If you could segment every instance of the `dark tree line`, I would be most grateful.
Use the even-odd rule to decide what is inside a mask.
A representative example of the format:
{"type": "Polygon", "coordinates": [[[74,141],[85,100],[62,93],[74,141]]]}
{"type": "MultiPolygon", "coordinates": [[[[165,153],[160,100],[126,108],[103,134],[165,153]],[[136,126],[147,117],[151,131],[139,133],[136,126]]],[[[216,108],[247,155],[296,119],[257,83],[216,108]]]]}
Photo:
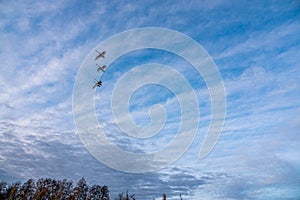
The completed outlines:
{"type": "MultiPolygon", "coordinates": [[[[0,183],[0,200],[110,200],[109,191],[108,186],[104,185],[104,186],[95,185],[89,186],[86,182],[84,178],[82,178],[75,184],[67,179],[59,180],[48,178],[42,178],[35,181],[30,179],[22,184],[18,182],[11,184],[6,183],[8,182],[2,181],[0,183]]],[[[135,194],[129,194],[128,191],[125,193],[120,193],[116,200],[135,200],[135,194]]],[[[166,195],[164,192],[162,200],[166,200],[166,195]]],[[[180,195],[180,200],[182,200],[181,193],[180,195]]]]}
{"type": "Polygon", "coordinates": [[[32,178],[22,184],[20,182],[9,184],[4,181],[0,182],[0,200],[54,200],[90,200],[94,199],[101,200],[110,200],[108,186],[102,186],[96,185],[88,186],[84,178],[79,180],[75,186],[72,181],[69,181],[65,179],[61,180],[57,180],[49,178],[41,178],[35,182],[32,178]]]}

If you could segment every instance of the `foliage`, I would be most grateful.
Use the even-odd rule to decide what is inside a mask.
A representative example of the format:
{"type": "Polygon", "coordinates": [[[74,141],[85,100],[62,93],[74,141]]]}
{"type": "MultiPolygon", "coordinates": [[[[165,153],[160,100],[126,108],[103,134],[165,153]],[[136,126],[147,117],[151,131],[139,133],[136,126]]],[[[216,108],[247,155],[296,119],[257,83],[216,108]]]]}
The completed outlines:
{"type": "MultiPolygon", "coordinates": [[[[41,178],[35,182],[32,178],[22,184],[18,182],[11,184],[6,183],[8,182],[2,181],[0,183],[0,200],[57,200],[110,200],[109,191],[108,186],[104,185],[104,186],[95,185],[89,186],[84,178],[81,178],[74,186],[72,181],[66,180],[68,179],[59,180],[48,178],[41,178]]],[[[114,200],[135,200],[135,194],[129,194],[127,190],[124,196],[124,193],[120,193],[118,198],[114,200]]],[[[163,200],[166,200],[166,195],[164,192],[163,196],[163,200]]],[[[182,199],[180,193],[180,200],[182,199]]]]}
{"type": "Polygon", "coordinates": [[[4,181],[0,181],[0,200],[12,200],[16,199],[21,200],[90,200],[94,199],[103,200],[109,200],[109,191],[107,186],[94,185],[91,187],[88,186],[84,178],[80,179],[74,187],[73,182],[65,179],[61,180],[57,180],[49,178],[41,178],[35,182],[32,178],[22,184],[19,182],[13,184],[9,184],[4,181]]]}

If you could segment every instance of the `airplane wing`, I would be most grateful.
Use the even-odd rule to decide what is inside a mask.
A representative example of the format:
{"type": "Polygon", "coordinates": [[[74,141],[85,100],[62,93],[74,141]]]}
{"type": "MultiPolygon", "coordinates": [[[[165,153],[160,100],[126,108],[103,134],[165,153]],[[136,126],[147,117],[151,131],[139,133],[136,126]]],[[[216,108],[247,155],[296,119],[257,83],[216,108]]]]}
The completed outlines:
{"type": "Polygon", "coordinates": [[[100,53],[98,54],[103,58],[105,58],[105,56],[104,56],[106,52],[104,51],[103,51],[100,53]]]}
{"type": "Polygon", "coordinates": [[[101,56],[101,54],[100,54],[96,56],[95,60],[99,59],[101,56]]]}
{"type": "Polygon", "coordinates": [[[101,52],[100,54],[96,56],[95,60],[96,60],[102,57],[103,58],[105,58],[103,54],[101,52]]]}

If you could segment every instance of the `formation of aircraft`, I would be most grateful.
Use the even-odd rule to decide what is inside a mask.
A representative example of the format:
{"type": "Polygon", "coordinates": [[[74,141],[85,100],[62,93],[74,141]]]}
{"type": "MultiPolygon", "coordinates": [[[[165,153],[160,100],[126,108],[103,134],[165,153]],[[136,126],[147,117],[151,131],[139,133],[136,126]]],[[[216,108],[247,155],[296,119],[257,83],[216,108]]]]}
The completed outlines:
{"type": "Polygon", "coordinates": [[[104,56],[106,52],[104,51],[100,52],[96,50],[95,50],[98,54],[95,59],[95,61],[100,58],[105,58],[105,56],[104,56]]]}
{"type": "MultiPolygon", "coordinates": [[[[100,52],[96,50],[95,50],[98,54],[95,59],[95,61],[100,58],[105,58],[105,56],[104,56],[106,52],[104,51],[100,52]]],[[[102,85],[102,81],[100,80],[96,80],[95,78],[94,83],[94,84],[92,88],[93,89],[97,87],[101,87],[102,85]]],[[[98,66],[97,72],[101,72],[99,71],[105,72],[106,65],[101,66],[96,63],[96,66],[98,66]]]]}

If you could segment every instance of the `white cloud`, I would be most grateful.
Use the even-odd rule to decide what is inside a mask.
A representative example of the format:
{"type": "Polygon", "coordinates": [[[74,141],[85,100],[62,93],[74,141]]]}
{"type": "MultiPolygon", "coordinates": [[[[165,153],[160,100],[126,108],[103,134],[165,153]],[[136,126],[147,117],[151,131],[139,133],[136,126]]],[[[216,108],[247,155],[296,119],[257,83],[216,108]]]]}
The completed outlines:
{"type": "Polygon", "coordinates": [[[219,55],[213,57],[216,59],[226,58],[243,54],[251,52],[256,51],[260,52],[273,51],[282,47],[282,45],[285,45],[285,40],[287,40],[291,34],[292,35],[293,35],[297,33],[300,27],[300,24],[297,22],[288,22],[288,23],[280,25],[279,27],[275,27],[274,29],[270,30],[265,30],[265,29],[251,33],[251,35],[244,41],[239,44],[235,45],[237,46],[230,47],[224,52],[219,55]]]}
{"type": "MultiPolygon", "coordinates": [[[[147,5],[115,2],[110,3],[98,2],[89,7],[77,9],[69,1],[51,2],[38,1],[25,4],[17,1],[2,1],[0,5],[1,14],[0,25],[1,30],[0,55],[2,62],[0,69],[0,115],[1,121],[0,154],[0,178],[11,176],[21,178],[49,176],[75,179],[84,175],[89,180],[98,184],[98,176],[102,180],[109,180],[108,185],[116,192],[130,182],[136,192],[143,186],[146,197],[160,196],[161,191],[168,192],[170,199],[178,199],[178,191],[187,191],[182,197],[198,199],[199,195],[206,199],[214,199],[248,197],[259,198],[261,193],[278,191],[283,195],[297,191],[292,189],[280,190],[272,185],[290,185],[299,183],[299,171],[294,169],[299,168],[297,131],[299,122],[286,123],[297,117],[299,112],[299,89],[297,81],[299,77],[296,37],[299,29],[299,23],[290,21],[276,22],[272,30],[263,29],[226,36],[226,27],[233,24],[238,26],[244,18],[233,17],[227,18],[227,10],[218,9],[228,7],[227,3],[217,1],[211,2],[176,4],[166,7],[169,3],[158,5],[152,3],[147,5]],[[209,49],[220,64],[220,70],[228,70],[224,77],[228,99],[228,116],[224,132],[216,147],[206,159],[198,161],[199,144],[204,135],[210,112],[209,96],[206,89],[196,87],[196,93],[205,118],[192,148],[176,164],[182,170],[185,166],[189,171],[167,168],[164,174],[160,172],[152,174],[134,175],[116,172],[102,165],[87,152],[75,132],[71,110],[71,97],[75,75],[83,59],[98,42],[115,33],[130,28],[156,25],[163,27],[172,27],[187,32],[196,39],[214,47],[209,49]],[[230,42],[218,45],[226,38],[234,45],[219,55],[215,53],[230,42]],[[202,177],[202,172],[212,171],[206,178],[202,177]],[[245,62],[248,69],[240,67],[245,62]],[[217,24],[221,25],[219,29],[212,27],[217,24]],[[230,59],[233,63],[226,63],[226,59],[230,59]],[[275,131],[279,125],[283,130],[275,131]],[[70,7],[75,9],[70,13],[70,7]],[[241,55],[246,56],[236,60],[241,55]]],[[[104,86],[97,91],[96,101],[100,122],[100,128],[106,131],[110,138],[129,150],[139,150],[152,151],[161,148],[160,143],[168,143],[172,138],[172,134],[154,139],[152,143],[148,141],[127,140],[116,126],[111,118],[109,99],[102,97],[111,93],[112,85],[104,86]]],[[[167,131],[172,132],[177,126],[178,117],[172,107],[176,104],[175,96],[162,101],[172,118],[167,131]]],[[[143,105],[131,113],[138,119],[147,105],[143,105]]],[[[187,68],[179,68],[186,75],[193,77],[194,73],[184,72],[187,68]]],[[[252,27],[257,27],[250,14],[249,21],[252,27]]],[[[135,100],[139,100],[150,91],[145,91],[135,100]]],[[[253,9],[259,18],[259,9],[253,9]]],[[[177,64],[161,59],[163,63],[177,64]]],[[[155,75],[165,79],[158,71],[155,75]]],[[[123,73],[119,70],[114,78],[123,73]]]]}

